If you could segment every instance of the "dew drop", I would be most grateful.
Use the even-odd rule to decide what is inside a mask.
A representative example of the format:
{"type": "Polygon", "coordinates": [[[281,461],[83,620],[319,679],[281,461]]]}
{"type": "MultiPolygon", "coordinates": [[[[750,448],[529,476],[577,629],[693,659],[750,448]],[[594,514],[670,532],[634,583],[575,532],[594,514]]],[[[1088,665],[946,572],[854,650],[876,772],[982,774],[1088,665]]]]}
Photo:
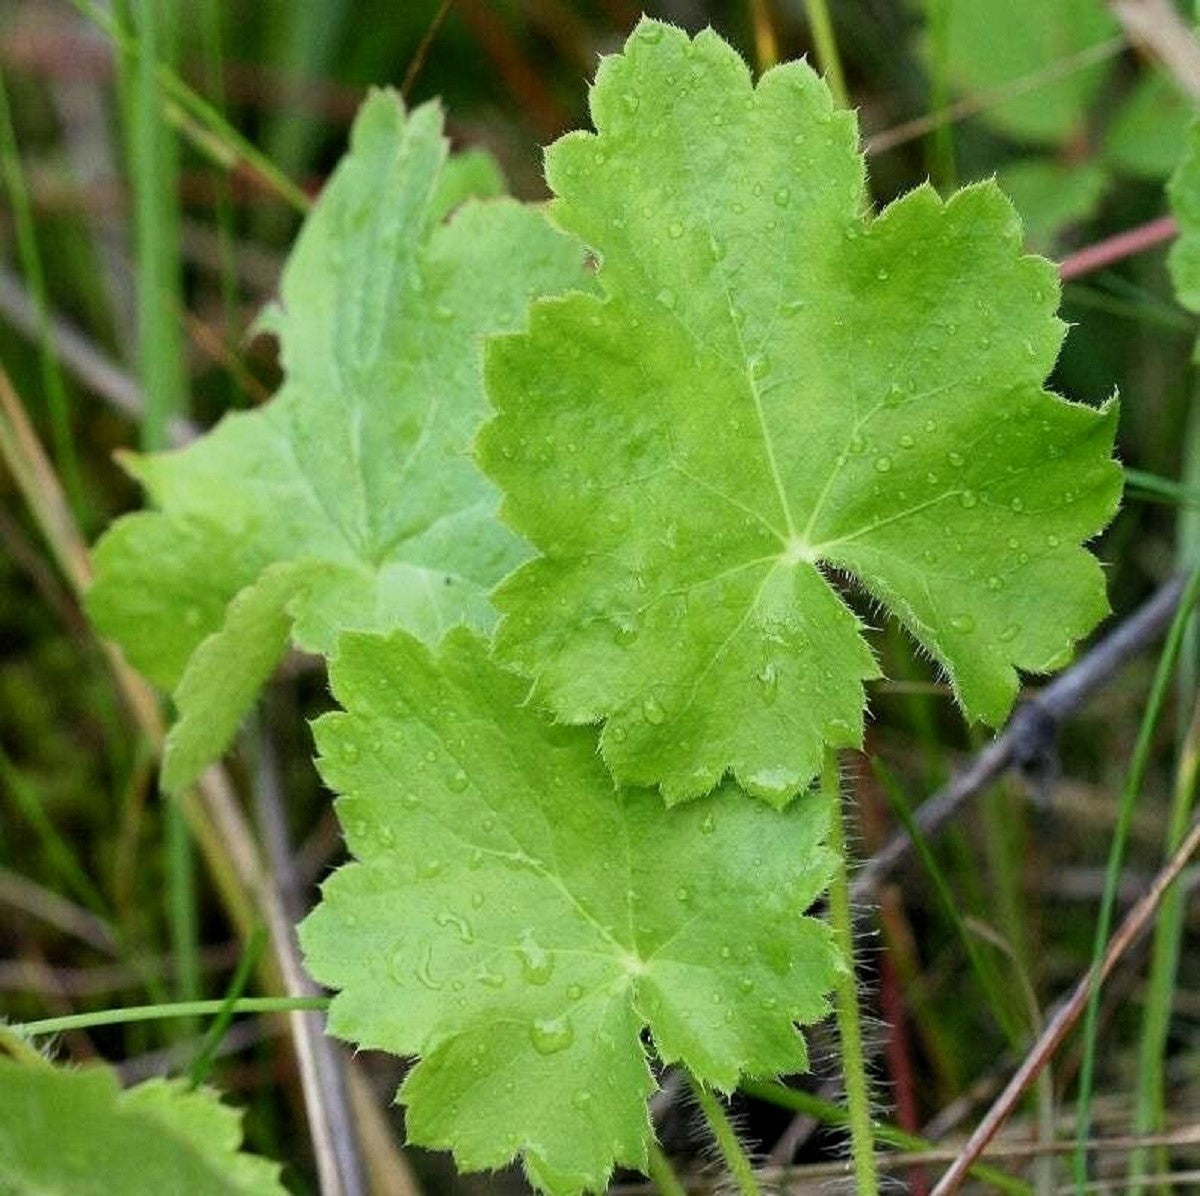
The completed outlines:
{"type": "Polygon", "coordinates": [[[505,981],[504,976],[500,973],[491,971],[484,963],[476,972],[474,977],[476,981],[485,987],[496,989],[503,988],[505,981]]]}
{"type": "Polygon", "coordinates": [[[467,789],[469,782],[469,778],[464,770],[458,769],[447,781],[448,788],[453,792],[460,793],[467,789]]]}
{"type": "Polygon", "coordinates": [[[432,991],[439,991],[445,986],[434,978],[432,971],[433,945],[428,945],[423,958],[415,973],[416,978],[422,986],[432,991]]]}
{"type": "Polygon", "coordinates": [[[888,271],[884,268],[880,268],[877,272],[877,279],[880,281],[886,281],[889,277],[888,271]]]}
{"type": "Polygon", "coordinates": [[[576,1091],[571,1098],[572,1106],[581,1111],[585,1111],[591,1107],[593,1100],[593,1094],[588,1090],[585,1089],[576,1091]]]}
{"type": "Polygon", "coordinates": [[[997,575],[992,575],[987,578],[986,584],[988,589],[992,591],[999,591],[1002,587],[1002,581],[997,575]]]}
{"type": "Polygon", "coordinates": [[[422,860],[418,865],[417,871],[418,875],[421,879],[432,879],[438,875],[441,871],[442,867],[441,861],[435,858],[428,858],[422,860]]]}
{"type": "Polygon", "coordinates": [[[574,1031],[569,1019],[565,1017],[548,1019],[540,1019],[534,1022],[530,1029],[530,1037],[535,1049],[540,1054],[548,1056],[562,1052],[571,1046],[574,1040],[574,1031]]]}
{"type": "Polygon", "coordinates": [[[425,752],[424,757],[427,763],[436,763],[438,757],[437,753],[434,749],[430,749],[425,752]]]}
{"type": "Polygon", "coordinates": [[[394,845],[396,838],[394,829],[390,826],[385,825],[378,830],[378,841],[385,847],[390,847],[394,845]]]}
{"type": "Polygon", "coordinates": [[[669,310],[673,310],[676,305],[676,296],[673,290],[669,288],[664,288],[658,292],[657,300],[661,305],[669,310]]]}
{"type": "Polygon", "coordinates": [[[627,733],[626,729],[623,725],[615,723],[609,723],[608,733],[615,742],[620,743],[624,742],[627,738],[627,733]]]}
{"type": "Polygon", "coordinates": [[[662,725],[665,721],[666,713],[660,702],[655,697],[649,697],[643,703],[643,714],[647,723],[654,726],[662,725]]]}
{"type": "Polygon", "coordinates": [[[471,896],[471,902],[472,908],[479,910],[485,905],[485,897],[483,893],[476,891],[471,896]]]}
{"type": "Polygon", "coordinates": [[[864,438],[856,432],[851,438],[848,446],[850,451],[855,454],[861,454],[865,451],[866,445],[864,438]]]}
{"type": "Polygon", "coordinates": [[[1014,497],[1010,502],[1010,508],[1015,512],[1021,512],[1024,508],[1023,500],[1019,497],[1014,497]]]}
{"type": "Polygon", "coordinates": [[[777,190],[774,195],[774,201],[777,206],[781,208],[787,207],[790,201],[790,192],[788,188],[782,187],[777,190]]]}
{"type": "Polygon", "coordinates": [[[1057,535],[1051,534],[1046,537],[1046,542],[1049,547],[1054,548],[1058,547],[1061,543],[1060,539],[1057,535]]]}
{"type": "Polygon", "coordinates": [[[583,988],[578,984],[570,984],[567,989],[567,996],[570,1000],[577,1001],[583,997],[583,988]]]}
{"type": "Polygon", "coordinates": [[[684,230],[682,223],[676,221],[670,223],[668,227],[668,234],[673,239],[678,239],[682,237],[684,230]]]}
{"type": "Polygon", "coordinates": [[[975,622],[972,616],[965,614],[952,616],[949,622],[952,629],[961,634],[970,634],[975,628],[975,622]]]}
{"type": "Polygon", "coordinates": [[[202,614],[200,608],[193,606],[188,608],[185,614],[184,619],[187,626],[193,628],[198,627],[202,621],[202,614]]]}
{"type": "Polygon", "coordinates": [[[961,493],[959,501],[961,506],[967,509],[974,508],[978,502],[978,498],[974,491],[970,490],[966,490],[961,493]]]}
{"type": "Polygon", "coordinates": [[[874,466],[877,473],[886,473],[891,471],[893,463],[890,457],[884,455],[875,459],[874,466]]]}
{"type": "Polygon", "coordinates": [[[675,896],[678,901],[682,903],[687,903],[691,901],[692,893],[689,887],[685,886],[679,886],[675,892],[675,896]]]}
{"type": "Polygon", "coordinates": [[[900,446],[907,449],[913,447],[915,443],[914,438],[908,434],[904,434],[899,439],[900,446]]]}
{"type": "Polygon", "coordinates": [[[529,984],[541,986],[550,980],[554,966],[554,959],[535,939],[531,930],[526,928],[521,937],[518,948],[524,977],[529,984]]]}
{"type": "Polygon", "coordinates": [[[1010,642],[1016,638],[1020,630],[1019,626],[1015,624],[1009,624],[1003,628],[999,634],[1000,641],[1005,642],[1010,642]]]}
{"type": "Polygon", "coordinates": [[[742,993],[747,993],[751,992],[754,986],[753,980],[748,977],[743,977],[739,979],[738,986],[742,993]]]}
{"type": "Polygon", "coordinates": [[[348,743],[344,745],[342,753],[344,759],[350,763],[354,763],[359,759],[360,751],[356,743],[348,743]]]}
{"type": "Polygon", "coordinates": [[[626,111],[632,115],[637,112],[640,106],[640,98],[636,95],[627,93],[621,98],[626,111]]]}
{"type": "Polygon", "coordinates": [[[947,454],[947,459],[950,465],[955,468],[959,468],[964,464],[965,460],[963,456],[956,451],[952,451],[947,454]]]}
{"type": "Polygon", "coordinates": [[[755,675],[760,686],[764,702],[768,705],[772,705],[778,696],[779,680],[779,670],[774,662],[769,662],[755,675]]]}
{"type": "Polygon", "coordinates": [[[700,826],[702,834],[712,834],[715,829],[715,820],[711,814],[706,814],[702,820],[700,826]]]}
{"type": "Polygon", "coordinates": [[[466,943],[474,942],[473,930],[465,919],[451,911],[445,910],[435,915],[435,924],[444,929],[453,929],[457,934],[461,942],[466,943]]]}

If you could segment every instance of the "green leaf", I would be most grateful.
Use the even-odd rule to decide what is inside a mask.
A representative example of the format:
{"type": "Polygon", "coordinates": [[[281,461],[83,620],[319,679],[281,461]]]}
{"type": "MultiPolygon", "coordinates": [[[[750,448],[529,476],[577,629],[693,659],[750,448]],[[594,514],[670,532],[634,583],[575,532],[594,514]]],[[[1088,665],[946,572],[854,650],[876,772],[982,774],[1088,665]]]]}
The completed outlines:
{"type": "Polygon", "coordinates": [[[242,1115],[205,1089],[190,1091],[183,1081],[152,1080],[123,1091],[109,1067],[91,1065],[76,1069],[22,1065],[0,1057],[0,1191],[19,1193],[69,1193],[73,1196],[159,1196],[167,1192],[269,1196],[284,1193],[276,1163],[240,1152],[242,1115]]]}
{"type": "Polygon", "coordinates": [[[1005,718],[1017,689],[1016,667],[1039,673],[1057,667],[1107,609],[1101,568],[1079,544],[1105,526],[1118,500],[1122,472],[1109,457],[1118,411],[1071,404],[1042,389],[1065,330],[1054,314],[1059,288],[1051,263],[1021,255],[1019,220],[994,183],[967,188],[945,203],[923,186],[869,219],[853,115],[835,110],[824,83],[802,62],[771,69],[755,89],[738,55],[711,31],[696,37],[644,20],[621,55],[604,59],[590,101],[599,134],[570,133],[547,152],[555,222],[594,248],[604,297],[578,294],[534,304],[528,332],[492,341],[486,368],[496,417],[479,436],[480,462],[506,493],[501,514],[541,552],[497,590],[499,653],[534,680],[533,695],[571,724],[606,719],[601,747],[619,782],[661,785],[669,802],[706,792],[730,770],[748,790],[781,804],[815,776],[824,748],[861,743],[865,680],[879,670],[833,580],[850,577],[896,617],[945,670],[966,713],[994,724],[1005,718]]]}
{"type": "Polygon", "coordinates": [[[1070,58],[1115,36],[1120,29],[1105,5],[1094,0],[1006,0],[1001,11],[993,0],[939,0],[946,8],[946,66],[960,90],[972,96],[1011,87],[1031,85],[1018,95],[987,107],[981,116],[988,124],[1021,141],[1057,146],[1083,131],[1091,105],[1109,70],[1107,62],[1062,73],[1070,58]]]}
{"type": "Polygon", "coordinates": [[[997,182],[1012,201],[1022,219],[1026,247],[1039,252],[1052,250],[1059,235],[1066,229],[1091,217],[1097,209],[1111,180],[1104,166],[1097,162],[1061,163],[1044,157],[1030,157],[1005,164],[996,174],[997,182]]]}
{"type": "Polygon", "coordinates": [[[316,978],[339,990],[330,1009],[330,1031],[362,1046],[422,1057],[401,1088],[410,1139],[421,1146],[450,1148],[464,1170],[495,1168],[520,1154],[533,1181],[553,1193],[602,1188],[614,1163],[644,1169],[651,1128],[644,1100],[653,1086],[640,1035],[647,1025],[660,1059],[683,1062],[704,1081],[728,1091],[740,1077],[801,1070],[807,1057],[795,1024],[823,1017],[838,958],[825,925],[803,914],[829,879],[833,860],[822,844],[831,812],[827,801],[813,794],[780,814],[732,789],[668,812],[652,790],[614,790],[589,729],[558,726],[523,700],[526,685],[491,661],[483,641],[462,628],[447,635],[439,656],[405,633],[344,635],[330,670],[334,693],[345,709],[315,723],[322,774],[339,794],[337,810],[355,861],[325,883],[321,905],[299,928],[308,966],[316,978]]]}
{"type": "Polygon", "coordinates": [[[1169,266],[1179,302],[1193,312],[1200,312],[1200,121],[1195,121],[1190,128],[1182,159],[1168,185],[1168,193],[1172,210],[1179,225],[1179,235],[1169,254],[1169,266]]]}
{"type": "Polygon", "coordinates": [[[1191,100],[1167,72],[1155,69],[1146,73],[1121,105],[1107,130],[1104,147],[1105,158],[1115,170],[1157,183],[1171,175],[1182,155],[1195,109],[1191,100]]]}
{"type": "Polygon", "coordinates": [[[262,322],[279,334],[286,381],[280,393],[261,410],[227,416],[213,432],[183,451],[125,458],[157,509],[120,519],[96,547],[97,578],[87,605],[100,630],[118,641],[132,663],[165,688],[177,686],[187,725],[168,742],[167,777],[174,787],[189,781],[204,763],[220,754],[290,636],[305,650],[329,653],[340,629],[404,627],[431,641],[459,621],[490,629],[489,589],[524,556],[520,542],[494,519],[495,492],[465,451],[485,413],[481,361],[483,335],[520,327],[529,298],[583,283],[581,250],[534,209],[505,199],[479,203],[467,197],[498,189],[495,165],[477,155],[447,167],[440,110],[429,104],[407,116],[397,96],[379,91],[366,100],[353,128],[351,148],[305,224],[283,274],[280,302],[262,322]],[[239,670],[246,653],[253,657],[253,685],[239,670]]]}

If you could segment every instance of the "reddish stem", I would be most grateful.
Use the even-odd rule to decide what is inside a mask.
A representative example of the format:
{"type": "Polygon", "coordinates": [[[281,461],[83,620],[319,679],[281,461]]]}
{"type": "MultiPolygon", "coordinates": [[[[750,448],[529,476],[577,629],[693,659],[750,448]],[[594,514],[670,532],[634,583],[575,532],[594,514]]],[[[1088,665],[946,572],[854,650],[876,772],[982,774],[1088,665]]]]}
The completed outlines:
{"type": "Polygon", "coordinates": [[[1178,226],[1173,216],[1164,216],[1086,247],[1064,259],[1059,266],[1060,278],[1065,282],[1087,274],[1173,239],[1178,234],[1178,226]]]}

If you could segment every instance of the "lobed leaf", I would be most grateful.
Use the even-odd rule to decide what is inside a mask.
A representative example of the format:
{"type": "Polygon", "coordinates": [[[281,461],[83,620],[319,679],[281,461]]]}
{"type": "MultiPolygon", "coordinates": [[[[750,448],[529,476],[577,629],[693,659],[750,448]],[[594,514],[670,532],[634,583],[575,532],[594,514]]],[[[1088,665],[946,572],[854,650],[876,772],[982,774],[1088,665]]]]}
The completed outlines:
{"type": "Polygon", "coordinates": [[[112,1068],[91,1065],[74,1069],[45,1066],[25,1066],[0,1057],[0,1190],[7,1192],[69,1193],[73,1196],[160,1196],[167,1192],[267,1196],[284,1193],[277,1163],[241,1152],[241,1113],[221,1103],[209,1090],[190,1091],[184,1082],[154,1079],[123,1091],[112,1068]]]}
{"type": "Polygon", "coordinates": [[[525,555],[521,543],[494,518],[495,492],[465,451],[485,413],[481,359],[483,335],[520,327],[529,298],[584,283],[581,250],[533,208],[503,199],[478,202],[467,197],[499,189],[497,171],[477,154],[447,163],[440,110],[428,104],[407,115],[397,95],[378,91],[366,101],[354,125],[350,150],[310,214],[284,270],[280,303],[262,322],[279,335],[286,380],[278,396],[260,410],[229,415],[211,433],[182,451],[125,458],[126,467],[145,487],[155,510],[121,518],[99,543],[88,609],[101,630],[118,641],[130,661],[161,686],[178,687],[186,723],[168,740],[166,778],[176,788],[221,752],[290,637],[300,648],[328,654],[340,629],[404,627],[431,641],[456,622],[489,629],[494,619],[487,591],[525,555]],[[243,664],[253,656],[253,685],[243,664]]]}
{"type": "Polygon", "coordinates": [[[497,590],[499,654],[533,679],[533,695],[571,724],[605,720],[601,750],[620,783],[660,784],[668,803],[707,792],[729,771],[746,788],[778,805],[811,781],[825,749],[861,743],[865,681],[879,673],[858,621],[832,582],[848,575],[894,615],[944,668],[966,713],[994,724],[1005,718],[1017,689],[1016,667],[1039,673],[1056,667],[1107,609],[1101,568],[1079,545],[1105,526],[1118,500],[1122,474],[1110,455],[1118,410],[1072,404],[1042,389],[1063,337],[1052,264],[1021,254],[1019,220],[993,183],[968,188],[944,202],[923,186],[869,218],[853,114],[835,110],[825,84],[802,62],[774,68],[754,87],[743,61],[720,37],[642,21],[621,54],[604,59],[590,97],[597,134],[569,133],[547,152],[553,219],[596,253],[603,296],[578,293],[534,303],[528,331],[492,341],[485,368],[496,417],[480,433],[479,461],[505,492],[501,515],[540,551],[497,590]]]}
{"type": "Polygon", "coordinates": [[[685,1063],[700,1079],[728,1091],[740,1077],[802,1070],[806,1051],[794,1024],[821,1018],[839,961],[828,928],[803,913],[830,879],[833,858],[822,845],[832,810],[815,794],[778,813],[732,789],[668,813],[652,790],[614,790],[588,729],[557,726],[522,701],[524,683],[495,664],[475,634],[460,628],[448,634],[438,655],[406,633],[346,635],[331,666],[332,689],[344,709],[315,723],[322,774],[340,795],[336,808],[355,859],[324,884],[322,902],[299,930],[312,975],[338,990],[328,1016],[331,1032],[358,1045],[422,1057],[401,1088],[410,1139],[421,1146],[450,1148],[464,1170],[499,1167],[520,1154],[532,1181],[552,1193],[602,1188],[614,1164],[644,1169],[651,1128],[645,1102],[653,1084],[640,1034],[647,1026],[660,1059],[685,1063]]]}

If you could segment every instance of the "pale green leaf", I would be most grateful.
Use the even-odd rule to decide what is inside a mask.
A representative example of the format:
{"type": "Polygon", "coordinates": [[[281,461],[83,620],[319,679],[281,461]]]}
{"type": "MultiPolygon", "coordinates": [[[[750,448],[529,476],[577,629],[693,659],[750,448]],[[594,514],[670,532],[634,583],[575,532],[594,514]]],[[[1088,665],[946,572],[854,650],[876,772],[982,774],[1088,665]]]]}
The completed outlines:
{"type": "Polygon", "coordinates": [[[1195,121],[1189,130],[1182,160],[1167,186],[1171,207],[1179,226],[1179,235],[1170,252],[1169,265],[1177,296],[1181,304],[1195,312],[1200,312],[1200,121],[1195,121]]]}
{"type": "Polygon", "coordinates": [[[478,202],[466,197],[498,187],[494,165],[479,156],[447,168],[440,110],[429,104],[407,115],[396,95],[380,91],[366,100],[353,129],[351,146],[301,232],[283,275],[280,302],[263,321],[280,336],[286,384],[264,409],[227,416],[211,433],[183,451],[125,459],[157,510],[122,518],[96,546],[97,578],[87,605],[100,630],[117,640],[132,663],[164,687],[185,683],[179,699],[192,723],[169,744],[168,777],[182,784],[224,747],[290,634],[300,648],[328,653],[340,629],[402,626],[431,641],[459,621],[487,629],[494,619],[487,592],[524,555],[520,542],[494,519],[494,489],[473,464],[466,449],[485,413],[481,363],[482,337],[521,326],[528,299],[584,282],[581,251],[535,209],[506,199],[478,202]],[[271,631],[253,651],[254,683],[240,677],[234,694],[220,682],[234,673],[238,656],[267,622],[271,631]],[[294,585],[262,581],[265,570],[286,564],[294,585]],[[206,645],[204,662],[193,656],[210,635],[228,640],[206,645]],[[248,595],[237,611],[228,606],[244,590],[248,595]]]}
{"type": "Polygon", "coordinates": [[[284,1196],[277,1163],[241,1152],[241,1113],[221,1103],[210,1090],[190,1091],[182,1081],[152,1080],[122,1091],[115,1073],[108,1067],[92,1065],[75,1069],[22,1065],[0,1057],[0,1190],[16,1193],[60,1193],[71,1196],[161,1196],[167,1193],[242,1194],[246,1196],[284,1196]]]}
{"type": "Polygon", "coordinates": [[[520,1154],[533,1181],[555,1193],[601,1187],[614,1164],[644,1168],[651,1130],[645,1103],[652,1082],[639,1034],[647,1026],[660,1059],[683,1062],[705,1082],[730,1090],[741,1075],[769,1075],[805,1067],[804,1043],[794,1024],[820,1018],[838,963],[827,928],[803,913],[830,878],[831,855],[822,845],[831,810],[816,794],[779,813],[731,789],[669,812],[651,789],[615,790],[588,729],[557,726],[522,700],[525,684],[490,661],[483,641],[461,628],[448,634],[437,657],[407,634],[344,636],[330,670],[334,693],[347,712],[325,716],[315,726],[323,776],[339,794],[337,811],[355,860],[326,882],[321,903],[299,932],[314,977],[338,990],[329,1013],[331,1032],[362,1046],[422,1057],[400,1090],[413,1143],[451,1149],[464,1170],[495,1168],[520,1154]]]}
{"type": "Polygon", "coordinates": [[[555,220],[595,250],[603,298],[578,294],[534,304],[528,332],[493,340],[486,370],[497,417],[480,433],[480,461],[506,492],[501,514],[542,553],[497,590],[499,653],[534,680],[534,697],[572,724],[604,720],[602,751],[620,782],[661,783],[668,802],[700,794],[731,771],[748,790],[782,803],[815,776],[824,748],[861,743],[865,680],[878,674],[857,619],[832,583],[848,575],[896,617],[945,670],[966,713],[994,724],[1005,718],[1017,691],[1017,672],[1055,669],[1107,609],[1101,568],[1080,546],[1111,518],[1122,476],[1110,453],[1118,411],[1068,403],[1042,389],[1063,337],[1054,267],[1021,253],[1019,220],[994,183],[967,188],[945,203],[924,186],[869,219],[853,115],[835,110],[824,83],[802,62],[770,70],[754,90],[745,64],[719,37],[642,22],[621,55],[604,59],[590,101],[599,134],[570,133],[547,153],[555,220]]]}
{"type": "Polygon", "coordinates": [[[1021,93],[987,105],[980,118],[1017,140],[1057,146],[1083,131],[1091,104],[1110,69],[1106,62],[1072,70],[1073,57],[1118,35],[1117,22],[1101,0],[1005,0],[1001,6],[994,0],[937,0],[946,10],[946,66],[959,91],[972,97],[1012,89],[1021,93]]]}

